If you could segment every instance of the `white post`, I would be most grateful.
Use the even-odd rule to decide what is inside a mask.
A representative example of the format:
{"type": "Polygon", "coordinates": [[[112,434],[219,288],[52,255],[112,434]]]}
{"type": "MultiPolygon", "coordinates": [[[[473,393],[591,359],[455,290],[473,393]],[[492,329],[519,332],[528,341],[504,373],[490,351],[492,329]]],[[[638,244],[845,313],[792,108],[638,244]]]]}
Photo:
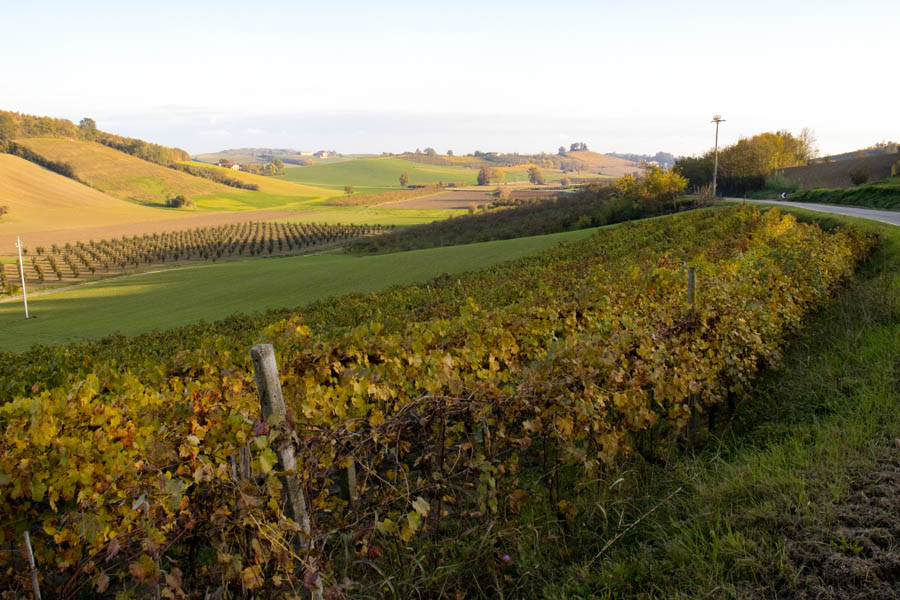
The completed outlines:
{"type": "Polygon", "coordinates": [[[17,235],[17,244],[22,288],[24,305],[25,308],[26,320],[29,318],[27,299],[26,287],[24,273],[24,263],[22,257],[22,245],[20,240],[17,235]]]}

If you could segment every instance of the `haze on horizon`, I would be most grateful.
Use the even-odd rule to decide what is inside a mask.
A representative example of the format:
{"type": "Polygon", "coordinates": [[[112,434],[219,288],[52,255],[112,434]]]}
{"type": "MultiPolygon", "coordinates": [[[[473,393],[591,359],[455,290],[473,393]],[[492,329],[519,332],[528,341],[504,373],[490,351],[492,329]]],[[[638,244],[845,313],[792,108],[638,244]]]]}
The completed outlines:
{"type": "Polygon", "coordinates": [[[529,0],[514,3],[463,1],[432,6],[407,1],[322,3],[159,2],[154,6],[102,1],[44,2],[5,7],[0,109],[79,120],[90,115],[102,129],[200,153],[244,146],[336,150],[346,153],[396,152],[429,146],[438,150],[546,152],[579,140],[595,151],[698,154],[712,146],[712,114],[725,116],[719,143],[728,144],[763,131],[814,129],[823,153],[843,152],[900,136],[895,28],[900,19],[900,2],[885,0],[865,0],[852,5],[835,1],[720,3],[708,1],[621,3],[566,0],[550,5],[529,0]]]}

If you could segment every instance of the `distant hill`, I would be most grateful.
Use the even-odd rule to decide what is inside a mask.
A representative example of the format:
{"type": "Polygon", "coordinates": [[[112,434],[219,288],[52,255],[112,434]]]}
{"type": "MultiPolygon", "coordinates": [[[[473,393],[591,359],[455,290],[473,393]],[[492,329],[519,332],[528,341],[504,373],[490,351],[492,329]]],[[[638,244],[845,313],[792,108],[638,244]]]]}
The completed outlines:
{"type": "MultiPolygon", "coordinates": [[[[312,156],[312,151],[300,151],[295,149],[273,148],[239,148],[235,149],[228,149],[213,153],[205,153],[194,155],[193,160],[210,164],[216,164],[219,160],[226,159],[238,164],[266,164],[277,158],[286,164],[301,165],[311,164],[322,159],[312,156]]],[[[335,157],[339,156],[336,152],[328,151],[335,157]]]]}
{"type": "Polygon", "coordinates": [[[645,162],[648,163],[656,163],[660,166],[668,169],[674,166],[676,158],[674,155],[664,152],[658,152],[653,155],[611,152],[606,155],[625,159],[637,163],[645,162]]]}
{"type": "Polygon", "coordinates": [[[873,156],[890,155],[900,153],[900,143],[896,142],[881,142],[867,148],[857,150],[834,155],[829,155],[811,160],[809,164],[818,163],[823,163],[862,158],[873,156]]]}
{"type": "Polygon", "coordinates": [[[614,177],[618,177],[644,171],[636,162],[613,156],[594,152],[587,150],[574,151],[567,152],[566,156],[576,159],[584,163],[586,169],[594,173],[614,177]]]}

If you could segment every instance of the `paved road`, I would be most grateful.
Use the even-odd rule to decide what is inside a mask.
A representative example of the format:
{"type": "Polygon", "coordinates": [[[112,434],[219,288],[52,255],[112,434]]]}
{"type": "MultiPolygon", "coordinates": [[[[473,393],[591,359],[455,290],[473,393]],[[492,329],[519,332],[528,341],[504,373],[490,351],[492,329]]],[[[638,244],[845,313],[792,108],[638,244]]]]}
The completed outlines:
{"type": "Polygon", "coordinates": [[[730,200],[741,202],[749,202],[790,206],[802,208],[811,210],[865,218],[900,226],[900,211],[892,211],[868,209],[852,207],[812,203],[806,203],[786,201],[764,200],[765,201],[750,200],[738,198],[724,198],[730,200]]]}

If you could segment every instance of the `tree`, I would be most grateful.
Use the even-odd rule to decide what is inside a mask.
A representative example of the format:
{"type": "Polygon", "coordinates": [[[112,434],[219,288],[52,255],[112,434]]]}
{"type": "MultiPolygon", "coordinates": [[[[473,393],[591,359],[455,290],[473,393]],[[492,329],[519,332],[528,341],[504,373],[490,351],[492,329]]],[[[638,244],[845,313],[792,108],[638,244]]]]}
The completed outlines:
{"type": "Polygon", "coordinates": [[[867,182],[870,176],[869,170],[865,166],[861,166],[850,170],[849,175],[851,182],[855,185],[859,185],[863,184],[867,182]]]}
{"type": "Polygon", "coordinates": [[[2,205],[4,206],[0,206],[0,217],[4,216],[4,215],[8,214],[9,210],[8,206],[2,205]]]}
{"type": "Polygon", "coordinates": [[[434,156],[437,154],[435,150],[431,147],[427,147],[424,151],[424,153],[428,156],[434,156]]]}
{"type": "Polygon", "coordinates": [[[545,179],[538,167],[532,165],[528,170],[529,181],[535,185],[541,185],[545,184],[545,179]]]}
{"type": "Polygon", "coordinates": [[[84,139],[92,142],[96,137],[97,130],[96,123],[92,118],[84,117],[79,123],[79,128],[84,139]]]}
{"type": "Polygon", "coordinates": [[[448,149],[447,152],[447,156],[449,157],[453,157],[454,155],[453,151],[448,149]]]}
{"type": "Polygon", "coordinates": [[[408,172],[404,172],[400,175],[399,180],[400,186],[404,188],[408,186],[409,182],[409,176],[408,172]]]}
{"type": "Polygon", "coordinates": [[[506,178],[506,173],[504,169],[498,167],[498,168],[493,169],[493,178],[496,183],[503,183],[506,178]]]}
{"type": "Polygon", "coordinates": [[[0,139],[10,139],[16,136],[16,124],[14,120],[10,115],[0,112],[0,139]]]}
{"type": "Polygon", "coordinates": [[[477,183],[482,186],[487,185],[490,183],[492,176],[492,171],[491,167],[486,166],[482,166],[479,171],[477,179],[477,183]]]}
{"type": "Polygon", "coordinates": [[[570,150],[571,152],[580,151],[587,151],[588,149],[585,143],[583,142],[579,142],[575,143],[570,144],[570,150]]]}
{"type": "Polygon", "coordinates": [[[557,154],[560,156],[566,156],[566,150],[564,146],[559,146],[557,154]]]}
{"type": "Polygon", "coordinates": [[[186,197],[182,195],[178,195],[168,199],[167,198],[166,205],[175,208],[179,208],[185,206],[187,202],[186,197]]]}
{"type": "Polygon", "coordinates": [[[348,185],[344,187],[344,191],[347,196],[350,196],[355,193],[355,189],[353,185],[348,185]]]}
{"type": "Polygon", "coordinates": [[[893,177],[900,177],[900,159],[898,159],[893,165],[891,171],[892,178],[893,177]]]}

